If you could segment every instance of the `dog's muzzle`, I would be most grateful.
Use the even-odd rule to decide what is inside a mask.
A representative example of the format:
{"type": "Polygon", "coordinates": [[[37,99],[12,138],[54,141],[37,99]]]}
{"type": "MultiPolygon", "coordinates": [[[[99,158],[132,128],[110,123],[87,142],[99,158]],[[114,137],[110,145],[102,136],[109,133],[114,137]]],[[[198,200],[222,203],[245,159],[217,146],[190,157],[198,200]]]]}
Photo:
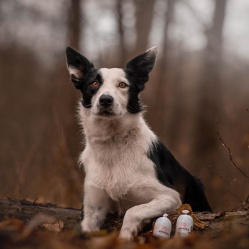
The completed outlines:
{"type": "Polygon", "coordinates": [[[114,115],[113,108],[114,98],[111,96],[107,94],[104,94],[100,96],[99,101],[99,115],[108,116],[114,115]]]}

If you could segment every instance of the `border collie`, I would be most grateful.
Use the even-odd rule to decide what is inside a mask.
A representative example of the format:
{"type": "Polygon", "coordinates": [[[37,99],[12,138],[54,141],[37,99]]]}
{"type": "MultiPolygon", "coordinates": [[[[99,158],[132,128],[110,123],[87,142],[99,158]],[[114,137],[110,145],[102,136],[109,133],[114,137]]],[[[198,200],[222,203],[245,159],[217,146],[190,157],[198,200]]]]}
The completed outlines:
{"type": "Polygon", "coordinates": [[[170,152],[159,140],[143,119],[143,108],[139,96],[149,78],[149,74],[155,63],[157,52],[157,47],[153,47],[129,61],[124,69],[116,68],[104,68],[96,69],[88,59],[68,46],[66,50],[68,70],[75,87],[82,92],[83,98],[79,108],[80,121],[84,129],[85,141],[85,148],[80,157],[80,162],[84,165],[85,173],[83,210],[84,216],[81,226],[83,231],[99,230],[107,214],[115,209],[121,214],[125,214],[119,237],[130,240],[136,235],[143,221],[160,216],[167,212],[175,211],[182,203],[189,203],[194,211],[210,211],[211,209],[205,196],[202,183],[179,164],[170,152]]]}

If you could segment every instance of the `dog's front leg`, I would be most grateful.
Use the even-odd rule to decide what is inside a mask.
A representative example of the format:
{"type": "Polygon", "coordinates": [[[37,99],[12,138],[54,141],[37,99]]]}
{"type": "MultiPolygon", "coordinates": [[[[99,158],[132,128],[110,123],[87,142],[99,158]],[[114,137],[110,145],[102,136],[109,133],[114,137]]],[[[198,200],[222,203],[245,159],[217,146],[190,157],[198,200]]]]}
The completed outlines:
{"type": "Polygon", "coordinates": [[[84,199],[83,203],[84,209],[84,217],[81,223],[82,231],[86,231],[87,232],[99,230],[101,226],[105,219],[106,215],[109,210],[111,205],[111,201],[109,197],[105,191],[101,189],[94,186],[89,185],[85,185],[84,192],[84,199]]]}
{"type": "Polygon", "coordinates": [[[174,191],[174,195],[162,195],[157,197],[151,201],[145,204],[138,205],[131,208],[126,212],[121,230],[119,236],[121,239],[130,240],[138,233],[138,230],[142,224],[143,221],[147,219],[151,219],[162,215],[167,212],[174,211],[181,205],[181,201],[179,195],[176,191],[174,191]]]}

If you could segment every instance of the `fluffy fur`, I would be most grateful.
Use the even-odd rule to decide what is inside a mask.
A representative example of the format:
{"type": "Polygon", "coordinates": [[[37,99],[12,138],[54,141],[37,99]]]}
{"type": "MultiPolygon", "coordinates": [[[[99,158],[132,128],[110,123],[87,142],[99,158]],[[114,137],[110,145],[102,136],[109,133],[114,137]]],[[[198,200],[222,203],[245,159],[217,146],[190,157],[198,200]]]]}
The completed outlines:
{"type": "Polygon", "coordinates": [[[109,69],[105,68],[96,69],[89,60],[73,49],[67,47],[67,63],[72,82],[82,93],[83,98],[79,109],[80,121],[83,125],[86,145],[84,150],[80,157],[80,161],[84,166],[85,171],[84,196],[84,218],[81,224],[83,231],[91,231],[100,229],[108,212],[116,210],[124,214],[124,219],[120,234],[121,238],[131,240],[137,233],[144,220],[160,216],[167,212],[174,211],[182,202],[191,204],[195,211],[211,210],[204,193],[202,184],[177,162],[173,156],[159,140],[146,123],[143,117],[143,108],[138,95],[144,88],[145,84],[148,80],[149,73],[154,66],[157,52],[156,46],[150,49],[128,62],[124,69],[113,68],[109,69]]]}

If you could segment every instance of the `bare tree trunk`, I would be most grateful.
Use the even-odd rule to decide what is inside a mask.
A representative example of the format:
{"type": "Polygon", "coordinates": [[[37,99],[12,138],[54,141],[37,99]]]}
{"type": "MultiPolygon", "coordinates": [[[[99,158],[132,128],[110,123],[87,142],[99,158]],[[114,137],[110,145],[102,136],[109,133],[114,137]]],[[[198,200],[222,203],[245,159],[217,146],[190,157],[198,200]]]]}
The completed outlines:
{"type": "Polygon", "coordinates": [[[161,86],[161,83],[163,83],[163,85],[166,85],[164,81],[166,80],[168,65],[169,55],[168,50],[169,52],[169,29],[171,22],[172,24],[174,13],[174,6],[176,2],[176,0],[168,0],[167,3],[167,8],[165,12],[165,24],[163,36],[163,42],[162,57],[160,65],[159,80],[161,86]]]}
{"type": "Polygon", "coordinates": [[[135,53],[138,53],[147,49],[148,49],[148,41],[153,19],[154,8],[155,0],[145,0],[147,1],[141,0],[134,0],[134,3],[136,11],[136,32],[137,36],[136,40],[135,53]]]}
{"type": "Polygon", "coordinates": [[[167,3],[165,14],[165,19],[163,38],[163,43],[162,56],[158,66],[159,70],[158,71],[156,91],[155,96],[157,96],[158,101],[155,103],[155,105],[156,112],[155,117],[157,123],[160,119],[160,128],[161,132],[160,133],[162,137],[165,137],[167,122],[167,115],[165,115],[167,107],[169,90],[169,77],[168,73],[169,69],[169,42],[170,44],[169,37],[169,30],[170,26],[173,21],[174,13],[174,8],[176,1],[177,0],[168,0],[167,3]],[[162,109],[164,113],[162,114],[162,109]]]}
{"type": "Polygon", "coordinates": [[[183,76],[184,77],[183,73],[184,65],[186,65],[186,57],[183,50],[179,46],[178,48],[180,51],[175,63],[174,77],[171,84],[170,89],[170,97],[171,95],[170,104],[170,113],[168,113],[168,117],[170,117],[167,121],[167,142],[172,150],[179,148],[179,142],[181,135],[182,137],[183,126],[185,130],[186,128],[186,124],[184,124],[184,120],[186,109],[184,99],[184,94],[183,87],[182,83],[184,82],[183,76]]]}
{"type": "Polygon", "coordinates": [[[118,33],[119,41],[119,48],[120,46],[119,57],[118,66],[120,67],[124,66],[124,65],[126,61],[126,48],[124,35],[123,18],[123,13],[122,8],[123,4],[123,0],[117,0],[116,5],[116,12],[118,28],[119,35],[118,33]]]}
{"type": "Polygon", "coordinates": [[[217,131],[216,124],[216,120],[218,120],[221,114],[220,108],[221,100],[221,86],[220,73],[222,66],[222,33],[224,24],[225,16],[225,12],[227,0],[215,0],[215,7],[213,17],[213,21],[212,25],[210,29],[207,33],[207,45],[204,51],[202,74],[199,86],[199,95],[196,125],[197,123],[196,132],[196,141],[195,148],[196,154],[200,158],[205,158],[217,149],[218,144],[218,140],[216,132],[217,131]]]}
{"type": "MultiPolygon", "coordinates": [[[[54,191],[49,192],[47,187],[47,196],[52,195],[52,200],[63,200],[66,205],[78,206],[81,202],[81,198],[83,177],[82,173],[77,166],[77,157],[79,153],[80,144],[81,142],[79,138],[79,128],[75,116],[75,111],[77,103],[76,92],[73,86],[70,82],[68,73],[65,66],[66,62],[64,59],[56,68],[54,73],[52,97],[51,98],[52,103],[51,114],[52,115],[51,122],[50,138],[53,142],[53,146],[50,150],[52,161],[58,167],[55,167],[57,178],[54,179],[54,185],[61,186],[58,192],[54,191]],[[62,84],[66,79],[68,79],[68,85],[62,84]],[[74,191],[75,195],[70,194],[74,191]]],[[[67,35],[68,33],[67,44],[79,50],[80,46],[81,32],[83,28],[81,21],[82,16],[81,5],[82,1],[78,0],[71,0],[71,6],[66,14],[67,14],[67,35]]],[[[63,15],[62,18],[66,18],[63,15]]]]}
{"type": "Polygon", "coordinates": [[[81,10],[81,6],[80,6],[82,1],[80,0],[71,0],[71,7],[69,11],[69,34],[70,46],[74,47],[75,49],[79,49],[80,38],[81,32],[81,24],[82,16],[81,18],[82,13],[81,10]]]}

